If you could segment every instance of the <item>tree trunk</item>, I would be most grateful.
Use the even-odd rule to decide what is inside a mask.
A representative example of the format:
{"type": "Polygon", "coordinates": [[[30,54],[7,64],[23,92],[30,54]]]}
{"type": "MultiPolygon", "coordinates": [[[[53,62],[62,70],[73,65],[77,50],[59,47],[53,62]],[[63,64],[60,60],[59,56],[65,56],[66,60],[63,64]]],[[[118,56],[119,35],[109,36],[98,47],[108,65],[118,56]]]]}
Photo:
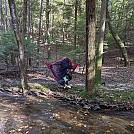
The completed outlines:
{"type": "Polygon", "coordinates": [[[2,4],[2,0],[0,0],[0,28],[3,29],[4,27],[3,28],[4,24],[3,15],[2,6],[3,2],[2,4]]]}
{"type": "Polygon", "coordinates": [[[21,40],[19,30],[18,21],[17,23],[16,9],[14,0],[8,0],[10,11],[11,18],[12,20],[12,24],[13,28],[17,43],[19,51],[19,61],[20,73],[21,85],[23,92],[24,90],[25,88],[27,91],[28,87],[26,73],[25,65],[24,50],[21,40]]]}
{"type": "Polygon", "coordinates": [[[0,27],[2,27],[2,0],[0,0],[0,27]]]}
{"type": "MultiPolygon", "coordinates": [[[[41,33],[41,29],[42,15],[42,10],[43,0],[40,0],[40,7],[39,20],[39,27],[38,36],[37,44],[38,46],[37,51],[39,54],[40,50],[40,39],[41,33]]],[[[38,56],[37,65],[38,67],[39,65],[39,58],[38,56]]]]}
{"type": "MultiPolygon", "coordinates": [[[[51,33],[51,37],[54,38],[54,23],[55,19],[54,15],[54,11],[52,9],[51,14],[51,30],[52,28],[51,33]]],[[[53,2],[54,2],[54,0],[50,1],[53,2]]]]}
{"type": "MultiPolygon", "coordinates": [[[[38,45],[40,44],[40,39],[41,33],[41,29],[42,17],[42,12],[43,0],[40,0],[40,7],[39,20],[39,25],[38,38],[38,45]]],[[[38,46],[38,48],[39,49],[40,46],[38,46]]],[[[39,53],[39,50],[38,51],[39,53]]]]}
{"type": "MultiPolygon", "coordinates": [[[[31,24],[30,26],[31,20],[31,11],[30,4],[30,0],[28,0],[28,24],[27,28],[28,36],[30,39],[31,31],[31,24]]],[[[28,61],[28,66],[32,67],[30,66],[32,66],[32,62],[31,55],[29,55],[27,59],[28,61]]]]}
{"type": "Polygon", "coordinates": [[[112,26],[111,24],[111,20],[108,9],[108,3],[107,6],[107,22],[112,35],[116,43],[119,47],[121,51],[121,53],[124,59],[124,66],[126,67],[130,65],[129,59],[128,56],[127,51],[124,45],[124,44],[120,38],[116,31],[112,26]]]}
{"type": "Polygon", "coordinates": [[[31,30],[31,25],[30,27],[31,17],[30,18],[31,14],[30,4],[30,0],[28,0],[28,35],[30,38],[31,30]]]}
{"type": "Polygon", "coordinates": [[[45,41],[47,45],[47,51],[48,57],[46,58],[50,59],[51,57],[51,52],[49,51],[51,51],[49,37],[49,12],[50,14],[49,5],[49,0],[47,0],[46,3],[46,41],[45,41]]]}
{"type": "Polygon", "coordinates": [[[101,79],[102,65],[103,52],[104,40],[105,29],[106,15],[106,0],[102,0],[101,5],[100,21],[100,25],[99,36],[99,40],[97,48],[96,63],[96,76],[95,83],[98,85],[102,84],[101,83],[101,79]]]}
{"type": "Polygon", "coordinates": [[[62,37],[63,35],[62,40],[63,46],[65,42],[65,26],[64,28],[65,15],[64,16],[65,13],[64,12],[65,8],[66,0],[64,0],[63,3],[63,14],[62,27],[62,37]]]}
{"type": "Polygon", "coordinates": [[[23,37],[25,37],[27,32],[27,0],[24,0],[23,3],[23,37]]]}
{"type": "MultiPolygon", "coordinates": [[[[28,12],[28,17],[27,22],[28,20],[27,27],[27,33],[30,40],[31,32],[31,24],[30,26],[31,20],[31,11],[30,4],[30,0],[28,0],[28,6],[27,11],[28,9],[27,14],[28,12]]],[[[29,65],[31,68],[32,64],[32,59],[30,54],[27,58],[28,63],[28,67],[29,65]]]]}
{"type": "Polygon", "coordinates": [[[92,95],[94,93],[95,89],[95,1],[91,0],[86,0],[86,89],[89,95],[92,95]]]}
{"type": "Polygon", "coordinates": [[[6,31],[8,27],[8,23],[7,20],[8,22],[7,18],[8,14],[7,7],[7,0],[5,0],[5,15],[6,13],[5,22],[5,31],[6,31]]]}
{"type": "MultiPolygon", "coordinates": [[[[75,1],[75,22],[74,22],[74,50],[76,50],[76,47],[77,45],[76,45],[77,44],[77,34],[76,34],[76,30],[77,30],[77,12],[78,12],[78,0],[75,1]]],[[[76,56],[74,57],[74,63],[76,63],[76,56]]],[[[76,54],[75,54],[76,55],[76,54]]]]}

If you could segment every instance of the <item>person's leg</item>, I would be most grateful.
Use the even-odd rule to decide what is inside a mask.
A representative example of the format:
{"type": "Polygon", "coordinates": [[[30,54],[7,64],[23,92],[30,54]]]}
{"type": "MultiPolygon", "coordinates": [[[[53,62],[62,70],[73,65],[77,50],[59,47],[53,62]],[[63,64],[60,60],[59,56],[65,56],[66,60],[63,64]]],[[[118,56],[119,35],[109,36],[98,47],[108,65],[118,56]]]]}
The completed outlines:
{"type": "Polygon", "coordinates": [[[64,79],[62,79],[58,81],[58,88],[64,88],[65,84],[65,83],[64,79]]]}

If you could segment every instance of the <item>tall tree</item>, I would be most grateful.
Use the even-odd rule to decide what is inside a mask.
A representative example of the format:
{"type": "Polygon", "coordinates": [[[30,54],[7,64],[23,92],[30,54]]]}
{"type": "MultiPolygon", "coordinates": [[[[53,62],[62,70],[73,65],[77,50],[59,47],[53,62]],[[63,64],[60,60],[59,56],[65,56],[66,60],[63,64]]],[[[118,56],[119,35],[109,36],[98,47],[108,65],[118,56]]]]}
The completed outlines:
{"type": "Polygon", "coordinates": [[[3,5],[2,0],[0,0],[0,27],[3,28],[4,23],[3,16],[2,3],[3,5]]]}
{"type": "Polygon", "coordinates": [[[21,39],[19,31],[18,21],[17,20],[16,9],[14,0],[8,0],[9,7],[10,9],[10,13],[12,21],[12,25],[16,39],[18,47],[19,53],[19,60],[20,74],[21,86],[23,91],[25,90],[23,89],[28,89],[27,79],[26,74],[25,64],[24,49],[21,39]]]}
{"type": "Polygon", "coordinates": [[[128,56],[127,51],[125,47],[123,42],[122,41],[114,28],[111,23],[111,19],[109,14],[108,5],[108,1],[107,3],[107,9],[106,7],[107,11],[106,9],[107,13],[107,22],[112,35],[116,43],[119,47],[121,51],[122,56],[124,59],[124,66],[126,67],[130,65],[129,59],[128,56]]]}
{"type": "Polygon", "coordinates": [[[31,16],[30,18],[31,14],[30,4],[30,0],[28,0],[28,35],[30,38],[31,30],[30,24],[31,20],[31,16]]]}
{"type": "Polygon", "coordinates": [[[95,1],[93,0],[86,0],[86,89],[89,95],[93,94],[94,93],[95,85],[95,1]]]}
{"type": "MultiPolygon", "coordinates": [[[[43,0],[40,0],[40,12],[39,12],[39,29],[38,29],[38,40],[37,40],[38,49],[37,49],[38,54],[40,52],[40,39],[41,37],[40,37],[41,36],[41,24],[42,24],[42,6],[43,6],[43,0]]],[[[39,59],[37,60],[37,65],[39,65],[39,59]]],[[[39,58],[39,57],[38,57],[39,58]]]]}
{"type": "Polygon", "coordinates": [[[62,26],[62,35],[63,33],[62,37],[63,36],[62,41],[63,45],[65,41],[65,29],[64,24],[65,26],[64,22],[65,24],[65,10],[66,0],[63,0],[63,13],[62,26]]]}
{"type": "MultiPolygon", "coordinates": [[[[77,42],[77,36],[76,32],[77,28],[77,19],[78,5],[78,0],[75,0],[75,14],[74,27],[74,49],[75,51],[77,44],[76,46],[77,42]]],[[[74,60],[75,64],[76,62],[76,57],[74,60]]]]}
{"type": "Polygon", "coordinates": [[[5,23],[5,29],[6,31],[8,27],[8,23],[7,20],[8,22],[7,18],[8,14],[7,5],[7,0],[5,0],[5,16],[6,14],[5,23]]]}
{"type": "MultiPolygon", "coordinates": [[[[27,7],[28,12],[27,10],[28,17],[27,22],[28,20],[27,29],[28,36],[30,39],[31,31],[31,11],[30,4],[31,6],[30,2],[32,1],[28,0],[28,6],[27,4],[28,8],[27,7]]],[[[31,66],[32,66],[32,60],[31,56],[28,56],[28,65],[31,66]]]]}
{"type": "Polygon", "coordinates": [[[48,57],[46,58],[50,59],[51,57],[51,55],[50,50],[51,50],[50,46],[49,35],[50,37],[49,28],[49,15],[50,11],[49,6],[49,0],[46,0],[46,43],[48,47],[47,49],[48,55],[48,57]]]}
{"type": "Polygon", "coordinates": [[[25,36],[27,32],[27,1],[29,0],[23,0],[23,36],[25,36]]]}
{"type": "Polygon", "coordinates": [[[102,64],[103,52],[104,38],[105,30],[106,16],[106,0],[101,0],[101,5],[100,20],[100,25],[99,36],[99,40],[97,48],[96,63],[96,76],[95,83],[98,85],[102,84],[101,83],[101,78],[102,64]]]}

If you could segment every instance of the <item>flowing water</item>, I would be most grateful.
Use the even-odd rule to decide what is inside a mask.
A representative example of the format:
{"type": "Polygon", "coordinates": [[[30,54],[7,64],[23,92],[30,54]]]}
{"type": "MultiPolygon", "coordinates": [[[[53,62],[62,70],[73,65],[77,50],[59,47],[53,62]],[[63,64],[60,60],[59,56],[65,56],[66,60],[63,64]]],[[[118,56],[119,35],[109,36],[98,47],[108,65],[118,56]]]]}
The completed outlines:
{"type": "Polygon", "coordinates": [[[75,107],[73,107],[68,104],[64,102],[51,97],[47,97],[43,96],[43,97],[26,96],[15,94],[0,92],[0,134],[134,134],[134,113],[132,112],[128,112],[112,113],[114,112],[109,113],[95,112],[96,111],[85,110],[75,107]]]}

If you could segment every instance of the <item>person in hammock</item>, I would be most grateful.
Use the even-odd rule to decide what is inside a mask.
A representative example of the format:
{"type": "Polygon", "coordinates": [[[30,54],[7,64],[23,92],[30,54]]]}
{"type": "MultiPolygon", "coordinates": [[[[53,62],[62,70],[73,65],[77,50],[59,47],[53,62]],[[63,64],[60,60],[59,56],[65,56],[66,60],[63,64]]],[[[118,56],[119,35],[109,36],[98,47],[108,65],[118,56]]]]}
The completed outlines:
{"type": "Polygon", "coordinates": [[[79,65],[77,64],[72,65],[72,61],[68,58],[63,58],[59,60],[54,63],[50,64],[48,63],[46,64],[48,67],[52,72],[54,76],[54,78],[57,82],[58,83],[58,87],[64,88],[68,87],[66,88],[70,88],[70,86],[68,84],[68,83],[72,78],[72,74],[77,67],[79,65]]]}

